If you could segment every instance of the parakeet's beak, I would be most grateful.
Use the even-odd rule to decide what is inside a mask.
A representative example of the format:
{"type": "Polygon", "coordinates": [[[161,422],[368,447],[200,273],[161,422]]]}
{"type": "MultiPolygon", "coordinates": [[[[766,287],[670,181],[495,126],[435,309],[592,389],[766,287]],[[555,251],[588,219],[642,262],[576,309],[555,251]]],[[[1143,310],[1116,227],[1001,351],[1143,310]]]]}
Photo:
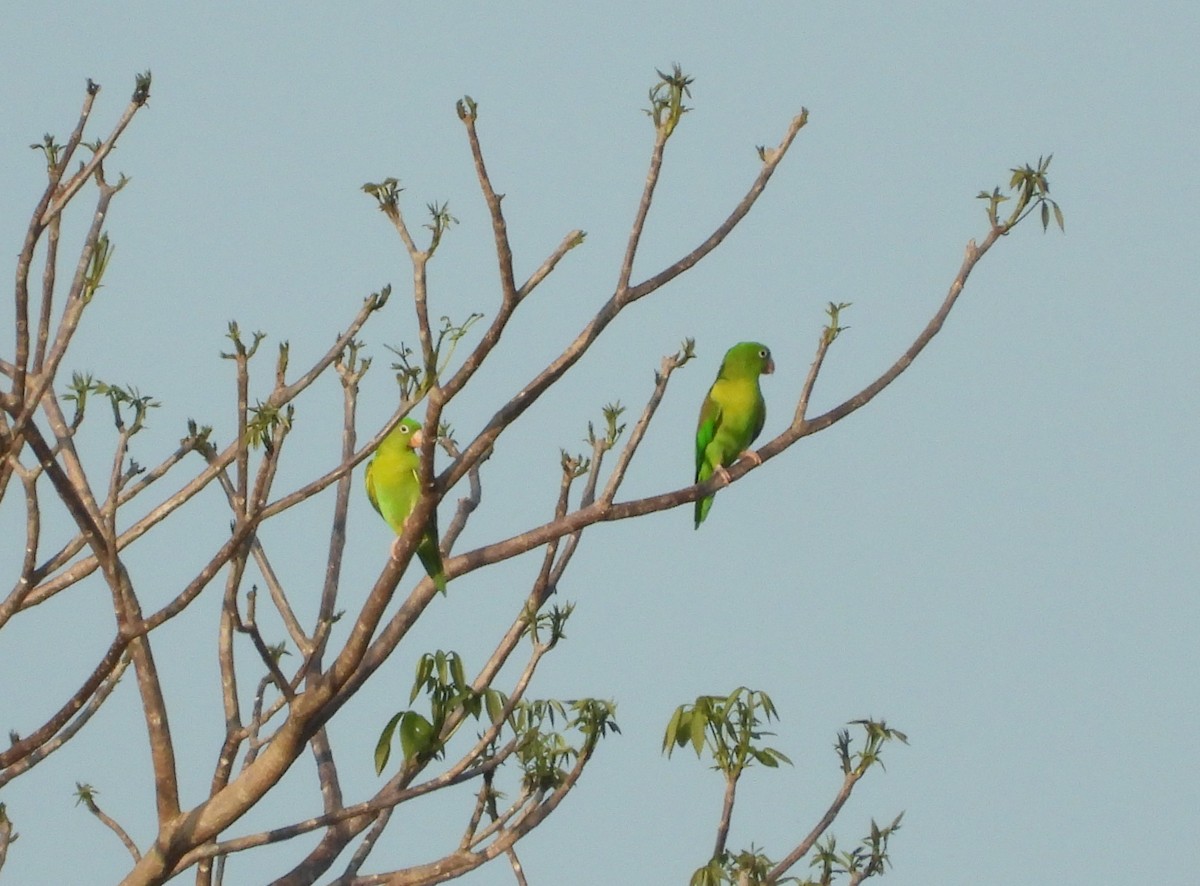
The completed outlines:
{"type": "Polygon", "coordinates": [[[411,435],[409,443],[410,447],[415,450],[420,448],[423,440],[423,431],[419,428],[411,435]]]}
{"type": "Polygon", "coordinates": [[[775,371],[775,366],[774,362],[772,358],[768,358],[767,363],[764,369],[764,374],[771,374],[775,371]]]}

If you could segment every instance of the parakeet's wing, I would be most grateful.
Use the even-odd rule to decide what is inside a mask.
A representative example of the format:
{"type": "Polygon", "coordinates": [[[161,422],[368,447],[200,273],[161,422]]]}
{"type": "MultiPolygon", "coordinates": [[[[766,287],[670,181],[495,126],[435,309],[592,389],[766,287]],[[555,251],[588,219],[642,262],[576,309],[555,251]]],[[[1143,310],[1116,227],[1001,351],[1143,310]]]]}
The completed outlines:
{"type": "Polygon", "coordinates": [[[757,383],[755,384],[756,398],[754,406],[753,429],[749,439],[746,442],[744,448],[748,448],[760,435],[765,423],[766,412],[765,401],[757,391],[757,383]]]}
{"type": "Polygon", "coordinates": [[[375,476],[374,471],[376,460],[372,459],[367,468],[364,477],[367,494],[370,502],[376,511],[382,515],[375,486],[375,476]]]}
{"type": "Polygon", "coordinates": [[[720,406],[711,396],[711,391],[703,403],[698,424],[696,436],[696,471],[695,478],[696,482],[700,482],[702,469],[705,465],[706,453],[707,448],[715,437],[720,422],[722,411],[720,406]]]}
{"type": "Polygon", "coordinates": [[[439,547],[439,538],[436,523],[436,513],[431,519],[418,545],[416,553],[427,573],[433,580],[436,588],[443,594],[447,594],[447,581],[439,547]]]}

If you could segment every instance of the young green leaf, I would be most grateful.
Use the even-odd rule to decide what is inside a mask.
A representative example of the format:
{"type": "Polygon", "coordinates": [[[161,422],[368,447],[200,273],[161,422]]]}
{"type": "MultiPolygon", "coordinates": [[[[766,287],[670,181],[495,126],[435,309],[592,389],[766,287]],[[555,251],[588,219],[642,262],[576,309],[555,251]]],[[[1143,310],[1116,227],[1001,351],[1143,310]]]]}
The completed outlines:
{"type": "Polygon", "coordinates": [[[377,775],[381,774],[387,764],[390,757],[390,750],[392,738],[397,724],[403,715],[403,711],[394,715],[388,722],[382,731],[377,742],[374,754],[375,769],[377,775]]]}
{"type": "Polygon", "coordinates": [[[435,737],[432,724],[423,716],[413,711],[408,711],[401,714],[399,733],[402,750],[406,761],[429,755],[432,751],[435,737]]]}

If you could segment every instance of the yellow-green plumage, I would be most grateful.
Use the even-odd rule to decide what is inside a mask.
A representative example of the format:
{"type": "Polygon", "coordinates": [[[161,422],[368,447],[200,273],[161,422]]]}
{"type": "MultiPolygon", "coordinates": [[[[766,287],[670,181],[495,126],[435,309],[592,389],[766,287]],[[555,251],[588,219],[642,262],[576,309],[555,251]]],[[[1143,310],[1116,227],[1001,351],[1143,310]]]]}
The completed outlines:
{"type": "MultiPolygon", "coordinates": [[[[418,470],[420,462],[421,424],[412,418],[405,418],[385,437],[367,468],[365,478],[366,490],[371,503],[398,536],[403,533],[407,519],[418,503],[420,496],[420,484],[418,470]]],[[[431,515],[418,543],[416,554],[439,591],[446,594],[447,582],[440,554],[435,510],[431,515]]]]}
{"type": "MultiPolygon", "coordinates": [[[[724,357],[717,378],[710,389],[701,409],[696,436],[696,462],[695,483],[704,483],[715,473],[726,475],[725,467],[734,463],[744,454],[756,457],[748,448],[761,432],[765,421],[766,408],[759,384],[759,375],[773,373],[774,365],[769,348],[759,342],[742,342],[731,348],[724,357]]],[[[709,495],[696,501],[694,516],[696,529],[705,520],[715,496],[709,495]]]]}

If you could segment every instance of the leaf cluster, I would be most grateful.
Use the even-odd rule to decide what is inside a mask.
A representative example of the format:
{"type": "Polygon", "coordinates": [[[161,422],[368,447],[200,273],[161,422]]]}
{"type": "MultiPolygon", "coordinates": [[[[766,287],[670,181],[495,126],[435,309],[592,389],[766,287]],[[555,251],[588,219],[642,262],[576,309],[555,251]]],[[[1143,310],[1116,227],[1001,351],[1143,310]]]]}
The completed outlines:
{"type": "MultiPolygon", "coordinates": [[[[775,862],[752,845],[750,849],[735,853],[727,851],[712,859],[705,865],[694,872],[689,881],[689,886],[723,886],[723,884],[736,884],[736,886],[756,886],[767,883],[770,871],[775,867],[775,862]]],[[[783,877],[768,881],[772,884],[793,884],[801,882],[795,877],[783,877]]]]}
{"type": "Polygon", "coordinates": [[[532,600],[526,607],[523,613],[527,633],[533,642],[547,650],[554,647],[560,640],[565,638],[565,625],[574,611],[574,604],[555,605],[541,611],[535,610],[532,600]]]}
{"type": "Polygon", "coordinates": [[[94,248],[91,253],[84,276],[83,283],[82,298],[85,304],[90,302],[99,288],[115,249],[109,238],[107,233],[102,233],[98,239],[94,248]]]}
{"type": "Polygon", "coordinates": [[[683,115],[693,109],[683,105],[683,98],[691,98],[690,87],[695,79],[684,74],[680,65],[675,63],[670,74],[656,70],[659,80],[649,91],[650,107],[645,110],[664,139],[670,137],[683,115]]]}
{"type": "Polygon", "coordinates": [[[726,696],[701,695],[691,704],[682,705],[675,710],[668,724],[663,741],[663,749],[669,757],[675,748],[691,745],[698,758],[706,748],[713,760],[713,767],[734,779],[746,768],[756,762],[769,768],[777,768],[780,763],[792,763],[781,751],[758,744],[762,738],[774,734],[760,728],[766,721],[779,719],[773,702],[765,692],[739,687],[726,696]]]}
{"type": "Polygon", "coordinates": [[[803,886],[830,886],[837,875],[849,875],[853,884],[869,877],[882,874],[891,864],[888,852],[889,837],[900,829],[903,813],[899,813],[888,826],[881,827],[872,819],[869,833],[859,844],[849,851],[838,852],[836,838],[832,833],[819,843],[815,849],[810,865],[818,870],[818,877],[804,882],[803,886]]]}
{"type": "Polygon", "coordinates": [[[272,451],[277,433],[289,431],[293,425],[295,413],[294,405],[289,404],[282,408],[270,402],[258,401],[256,405],[250,408],[246,426],[246,439],[249,445],[255,448],[262,448],[268,452],[272,451]]]}
{"type": "Polygon", "coordinates": [[[398,347],[385,345],[396,357],[390,368],[395,374],[402,401],[416,401],[423,397],[436,383],[449,364],[459,341],[464,338],[472,326],[485,316],[481,313],[473,312],[463,322],[456,322],[446,315],[441,317],[433,347],[434,371],[429,372],[414,350],[402,341],[398,347]]]}
{"type": "MultiPolygon", "coordinates": [[[[503,724],[514,735],[513,755],[523,771],[523,786],[530,792],[556,789],[565,780],[569,768],[586,746],[588,750],[610,731],[620,732],[615,720],[615,703],[589,698],[566,701],[553,699],[522,700],[512,706],[504,692],[491,688],[477,690],[469,684],[461,655],[440,650],[420,657],[409,701],[410,705],[421,695],[426,696],[429,706],[428,716],[411,708],[394,714],[379,735],[375,751],[376,774],[382,773],[390,759],[393,740],[398,737],[405,765],[441,757],[447,741],[466,717],[479,722],[485,715],[487,724],[503,724]],[[571,739],[566,730],[574,730],[581,738],[571,739]]],[[[560,634],[563,616],[550,616],[551,633],[560,634]]],[[[493,750],[500,744],[501,732],[490,742],[493,750]]]]}
{"type": "Polygon", "coordinates": [[[516,758],[523,771],[522,786],[526,792],[539,792],[554,790],[564,783],[571,765],[585,750],[590,751],[598,741],[610,732],[621,732],[615,720],[615,702],[591,698],[564,701],[549,699],[524,701],[518,705],[507,722],[517,737],[516,758]],[[574,730],[581,737],[572,740],[566,730],[574,730]],[[563,729],[557,728],[560,721],[563,729]]]}
{"type": "Polygon", "coordinates": [[[832,344],[841,333],[851,327],[840,325],[840,316],[842,311],[851,306],[851,302],[829,302],[826,309],[826,313],[829,319],[823,333],[825,344],[832,344]]]}
{"type": "Polygon", "coordinates": [[[1057,202],[1049,197],[1050,187],[1047,173],[1053,154],[1038,158],[1036,166],[1026,165],[1012,168],[1008,188],[1012,195],[1003,194],[998,186],[992,192],[982,191],[977,195],[978,199],[987,200],[987,216],[993,228],[1000,229],[1005,233],[1017,224],[1034,209],[1040,208],[1040,216],[1044,231],[1048,229],[1051,213],[1059,229],[1065,232],[1063,213],[1057,202]],[[1002,221],[999,217],[999,205],[1014,198],[1015,202],[1008,217],[1002,221]]]}
{"type": "Polygon", "coordinates": [[[116,427],[131,436],[144,428],[149,410],[161,406],[152,396],[141,394],[136,387],[115,385],[95,379],[91,374],[75,372],[62,400],[74,404],[74,416],[71,427],[78,427],[85,416],[89,395],[95,395],[107,399],[112,410],[116,427]]]}
{"type": "Polygon", "coordinates": [[[866,740],[861,750],[854,750],[848,729],[840,731],[835,745],[843,772],[847,774],[863,775],[871,766],[878,764],[883,768],[881,753],[882,747],[887,743],[894,740],[907,744],[907,736],[898,730],[887,726],[884,720],[861,719],[852,721],[850,725],[857,725],[862,727],[866,735],[866,740]]]}
{"type": "Polygon", "coordinates": [[[398,712],[388,721],[377,740],[375,752],[375,766],[377,774],[381,773],[389,762],[393,736],[398,734],[404,762],[423,761],[440,757],[446,740],[442,733],[447,722],[457,713],[478,720],[485,709],[492,721],[499,717],[507,701],[503,693],[490,688],[481,692],[474,689],[467,680],[462,659],[458,653],[440,651],[427,653],[418,660],[416,674],[409,698],[410,706],[422,693],[429,698],[429,717],[410,709],[398,712]]]}

